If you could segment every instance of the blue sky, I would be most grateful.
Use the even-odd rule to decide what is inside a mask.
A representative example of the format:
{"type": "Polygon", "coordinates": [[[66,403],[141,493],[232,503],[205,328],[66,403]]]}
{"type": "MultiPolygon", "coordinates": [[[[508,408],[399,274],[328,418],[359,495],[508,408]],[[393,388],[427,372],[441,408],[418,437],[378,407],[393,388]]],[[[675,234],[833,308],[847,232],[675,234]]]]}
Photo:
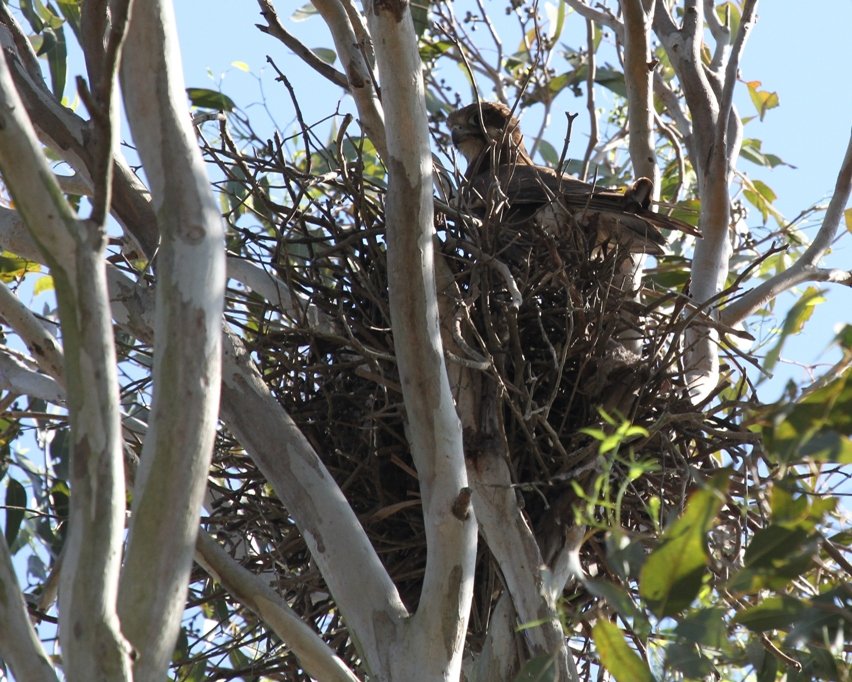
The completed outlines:
{"type": "MultiPolygon", "coordinates": [[[[827,0],[812,3],[762,2],[758,22],[750,36],[740,68],[743,81],[760,80],[763,89],[778,92],[781,106],[768,112],[763,122],[756,118],[746,125],[745,135],[763,140],[763,151],[775,154],[796,168],[763,169],[743,161],[739,166],[749,174],[767,183],[778,195],[777,206],[788,220],[816,202],[825,202],[830,195],[852,126],[852,91],[841,75],[852,57],[848,29],[852,22],[851,0],[827,0]]],[[[253,24],[262,22],[255,1],[206,0],[201,20],[198,0],[175,0],[187,86],[220,88],[242,106],[261,101],[260,82],[270,118],[286,132],[293,123],[292,107],[281,86],[275,83],[265,59],[268,53],[288,74],[310,121],[326,114],[341,102],[346,110],[352,110],[350,101],[300,62],[281,44],[258,31],[253,24]],[[247,74],[232,66],[233,61],[244,61],[252,71],[247,74]]],[[[852,321],[852,291],[835,286],[828,289],[828,302],[818,306],[805,333],[789,340],[781,356],[804,364],[833,361],[838,355],[823,353],[839,324],[852,321]]],[[[280,17],[289,30],[311,47],[332,47],[332,42],[319,16],[300,23],[290,22],[289,15],[301,2],[277,2],[280,17]]],[[[795,364],[780,363],[775,378],[761,394],[764,399],[776,398],[788,377],[803,379],[807,373],[795,364]]],[[[847,232],[826,263],[836,267],[849,267],[852,237],[847,232]]],[[[752,116],[755,112],[744,85],[738,87],[736,102],[743,116],[752,116]]],[[[584,30],[580,18],[569,15],[563,38],[584,30]]],[[[558,105],[571,111],[583,111],[585,103],[567,96],[558,105]]],[[[503,15],[505,2],[487,2],[485,7],[494,7],[497,16],[503,15]]],[[[813,234],[817,226],[813,221],[805,224],[806,233],[813,234]]],[[[796,300],[789,294],[779,303],[784,307],[796,300]]],[[[755,210],[750,212],[749,224],[760,222],[755,210]]],[[[250,112],[267,116],[252,106],[250,112]]],[[[573,148],[583,149],[584,141],[573,148]]]]}

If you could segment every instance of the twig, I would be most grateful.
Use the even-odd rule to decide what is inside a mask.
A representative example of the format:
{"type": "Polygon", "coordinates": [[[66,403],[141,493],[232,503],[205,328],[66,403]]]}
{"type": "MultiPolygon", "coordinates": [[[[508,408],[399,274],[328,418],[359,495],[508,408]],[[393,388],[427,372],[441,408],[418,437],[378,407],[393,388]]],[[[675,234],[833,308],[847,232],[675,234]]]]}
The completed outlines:
{"type": "Polygon", "coordinates": [[[580,179],[585,182],[588,174],[591,157],[598,142],[598,123],[595,105],[594,87],[596,72],[596,64],[594,42],[594,25],[591,19],[587,18],[586,23],[587,47],[587,90],[586,103],[590,124],[589,139],[583,159],[580,175],[580,179]]]}

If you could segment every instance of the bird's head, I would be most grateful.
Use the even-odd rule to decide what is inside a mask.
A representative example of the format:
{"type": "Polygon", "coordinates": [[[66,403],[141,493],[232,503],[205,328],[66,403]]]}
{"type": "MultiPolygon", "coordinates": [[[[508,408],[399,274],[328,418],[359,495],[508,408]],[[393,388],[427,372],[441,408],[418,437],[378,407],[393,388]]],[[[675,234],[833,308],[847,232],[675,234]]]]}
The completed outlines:
{"type": "Polygon", "coordinates": [[[484,151],[496,150],[498,157],[497,164],[517,162],[533,164],[524,146],[523,139],[518,120],[511,114],[510,108],[500,102],[476,102],[449,114],[447,121],[454,145],[465,158],[469,165],[482,161],[484,151]]]}

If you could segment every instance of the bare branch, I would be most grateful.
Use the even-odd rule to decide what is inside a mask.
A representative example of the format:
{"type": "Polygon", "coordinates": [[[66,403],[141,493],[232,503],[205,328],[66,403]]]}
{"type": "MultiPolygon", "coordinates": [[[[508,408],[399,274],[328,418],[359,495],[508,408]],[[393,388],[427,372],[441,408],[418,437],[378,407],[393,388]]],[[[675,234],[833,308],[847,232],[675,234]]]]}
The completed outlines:
{"type": "Polygon", "coordinates": [[[8,287],[5,283],[0,282],[0,314],[4,320],[24,342],[38,366],[60,385],[64,385],[64,360],[61,347],[56,338],[38,319],[8,287]]]}
{"type": "MultiPolygon", "coordinates": [[[[755,23],[758,0],[746,0],[744,4],[740,26],[730,55],[728,59],[721,97],[720,98],[715,137],[719,142],[714,149],[720,150],[724,157],[724,161],[726,165],[733,163],[737,156],[729,138],[730,126],[729,119],[732,109],[734,88],[738,80],[738,74],[740,59],[748,36],[755,23]]],[[[711,168],[718,170],[717,164],[711,163],[711,168]]],[[[713,156],[718,157],[721,153],[717,151],[713,156]]]]}
{"type": "MultiPolygon", "coordinates": [[[[351,20],[350,16],[358,11],[348,6],[351,0],[317,0],[314,5],[322,16],[331,31],[340,62],[346,65],[348,83],[359,114],[360,124],[383,159],[388,159],[388,154],[382,106],[375,85],[375,77],[371,67],[364,55],[369,53],[368,46],[361,43],[351,20]]],[[[360,22],[356,22],[361,32],[360,22]]],[[[361,41],[365,40],[367,36],[362,36],[361,41]]]]}
{"type": "MultiPolygon", "coordinates": [[[[731,49],[730,40],[730,29],[728,23],[723,24],[718,18],[713,0],[704,0],[704,12],[705,20],[715,43],[714,55],[711,62],[711,67],[715,74],[720,74],[725,67],[731,49]]],[[[726,8],[727,15],[730,16],[730,10],[726,8]]]]}
{"type": "Polygon", "coordinates": [[[275,8],[270,0],[258,0],[261,13],[266,21],[266,25],[259,24],[255,25],[263,32],[277,39],[290,49],[309,66],[326,79],[345,90],[349,90],[349,83],[345,75],[321,59],[308,47],[299,41],[295,36],[288,32],[279,19],[275,8]]]}
{"type": "Polygon", "coordinates": [[[120,631],[115,611],[121,542],[124,525],[124,484],[115,357],[103,260],[105,241],[103,233],[77,222],[46,162],[23,103],[16,92],[5,56],[0,61],[0,168],[18,209],[51,268],[59,295],[59,309],[66,351],[65,377],[69,391],[69,407],[74,445],[72,450],[70,520],[61,585],[60,633],[68,676],[83,679],[130,679],[130,651],[120,631]]]}
{"type": "Polygon", "coordinates": [[[583,157],[582,168],[580,175],[580,180],[587,181],[591,157],[599,140],[598,135],[598,122],[594,94],[596,63],[594,47],[594,26],[592,20],[586,19],[587,43],[587,54],[586,105],[589,116],[590,132],[588,143],[583,157]]]}
{"type": "Polygon", "coordinates": [[[186,101],[172,7],[164,0],[153,0],[135,5],[127,38],[121,73],[125,108],[161,221],[162,242],[158,259],[157,309],[154,353],[152,418],[134,488],[132,515],[119,604],[123,630],[139,653],[134,664],[134,679],[160,680],[166,673],[180,625],[216,427],[221,377],[221,319],[225,284],[224,229],[195,138],[186,101]],[[152,592],[148,587],[153,579],[159,588],[152,592]]]}
{"type": "Polygon", "coordinates": [[[629,1],[621,3],[624,17],[624,60],[626,91],[627,89],[629,149],[635,176],[649,178],[653,182],[655,197],[659,198],[660,173],[657,165],[654,141],[653,66],[651,59],[650,31],[652,22],[653,2],[647,0],[643,3],[629,1]]]}
{"type": "MultiPolygon", "coordinates": [[[[40,139],[77,172],[78,180],[94,188],[95,162],[86,140],[88,123],[59,103],[48,89],[39,72],[33,73],[24,66],[28,59],[19,50],[13,53],[7,52],[8,65],[33,127],[37,130],[40,139]]],[[[112,200],[111,208],[119,221],[125,228],[134,227],[132,234],[148,258],[152,257],[156,250],[158,239],[157,218],[150,206],[147,189],[135,175],[120,154],[116,152],[114,157],[112,200]]],[[[4,25],[7,30],[13,33],[15,46],[22,42],[29,44],[24,34],[19,35],[20,27],[13,23],[4,25]]]]}
{"type": "Polygon", "coordinates": [[[808,281],[818,281],[833,282],[850,285],[850,275],[849,271],[818,269],[818,264],[832,244],[843,218],[843,213],[852,193],[852,135],[850,139],[836,181],[834,193],[824,216],[822,224],[814,240],[798,260],[789,268],[767,280],[727,306],[721,313],[722,321],[728,325],[736,324],[780,294],[801,283],[808,281]]]}
{"type": "Polygon", "coordinates": [[[308,625],[303,622],[299,617],[275,591],[260,578],[239,565],[219,544],[204,531],[198,534],[196,559],[213,578],[223,585],[229,594],[255,613],[282,641],[295,652],[307,672],[315,679],[332,682],[358,682],[358,678],[308,625]]]}
{"type": "Polygon", "coordinates": [[[595,9],[591,7],[581,0],[565,0],[566,4],[577,12],[581,16],[602,26],[605,26],[614,32],[618,40],[622,42],[624,28],[620,21],[609,12],[595,9]]]}
{"type": "Polygon", "coordinates": [[[396,590],[351,507],[328,471],[309,443],[266,386],[238,339],[226,330],[224,353],[222,400],[222,417],[229,429],[239,440],[296,521],[328,586],[348,625],[360,643],[369,670],[383,670],[387,642],[395,640],[400,626],[407,614],[396,590]],[[358,576],[357,582],[351,579],[352,574],[358,576]]]}
{"type": "Polygon", "coordinates": [[[5,536],[0,535],[0,620],[4,624],[0,629],[0,655],[9,666],[16,680],[20,682],[41,682],[57,680],[57,676],[39,639],[32,626],[21,588],[18,582],[5,536]]]}
{"type": "Polygon", "coordinates": [[[61,405],[64,401],[64,391],[56,380],[33,369],[24,362],[9,348],[0,345],[0,390],[7,391],[15,395],[25,395],[61,405]]]}
{"type": "Polygon", "coordinates": [[[440,334],[434,267],[432,187],[432,170],[421,63],[408,5],[368,2],[365,9],[376,52],[386,119],[389,178],[386,208],[389,301],[396,358],[406,409],[409,445],[418,473],[423,504],[427,553],[426,571],[418,609],[406,640],[410,650],[406,660],[397,659],[396,678],[429,677],[456,679],[460,676],[463,647],[454,644],[438,651],[429,644],[438,641],[455,643],[464,640],[472,596],[474,563],[476,554],[476,526],[470,504],[460,427],[448,381],[440,334]]]}

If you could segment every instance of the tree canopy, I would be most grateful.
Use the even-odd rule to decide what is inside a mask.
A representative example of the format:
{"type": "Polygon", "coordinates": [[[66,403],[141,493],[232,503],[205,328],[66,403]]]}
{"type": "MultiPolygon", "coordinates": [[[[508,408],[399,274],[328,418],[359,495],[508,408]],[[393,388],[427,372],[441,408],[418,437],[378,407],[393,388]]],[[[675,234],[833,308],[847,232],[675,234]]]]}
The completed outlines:
{"type": "Polygon", "coordinates": [[[850,679],[850,592],[849,465],[852,461],[852,325],[842,326],[833,341],[839,361],[770,404],[755,389],[778,364],[785,341],[808,332],[814,306],[852,283],[852,271],[825,266],[825,257],[852,226],[852,138],[839,169],[825,169],[831,199],[784,218],[771,185],[748,172],[785,163],[743,127],[749,118],[770,115],[780,98],[739,69],[751,32],[760,30],[756,0],[733,1],[363,2],[317,0],[296,10],[258,0],[256,10],[226,18],[254,25],[287,108],[271,116],[221,88],[183,80],[173,8],[168,0],[0,3],[0,249],[3,534],[0,545],[0,667],[16,680],[503,680],[850,679]],[[518,115],[534,162],[628,196],[638,178],[650,179],[652,211],[690,229],[670,233],[652,258],[599,239],[591,199],[553,227],[517,216],[497,182],[479,195],[446,127],[449,114],[472,101],[500,101],[518,115]],[[341,102],[317,99],[318,78],[336,88],[341,102]],[[747,90],[755,111],[740,112],[733,102],[736,89],[747,90]],[[74,102],[62,97],[79,62],[74,102]],[[328,45],[316,46],[317,26],[327,27],[328,45]]]}

